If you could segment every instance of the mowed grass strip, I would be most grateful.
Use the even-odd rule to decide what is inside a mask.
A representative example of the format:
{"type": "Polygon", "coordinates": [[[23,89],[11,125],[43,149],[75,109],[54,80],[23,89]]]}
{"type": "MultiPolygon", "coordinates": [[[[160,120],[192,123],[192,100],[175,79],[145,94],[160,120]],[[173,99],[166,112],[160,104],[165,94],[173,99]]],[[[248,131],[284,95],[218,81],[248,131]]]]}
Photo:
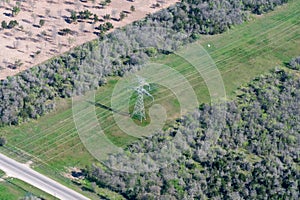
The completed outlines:
{"type": "MultiPolygon", "coordinates": [[[[300,1],[292,1],[292,2],[275,10],[274,12],[258,17],[252,17],[251,21],[235,27],[224,34],[213,36],[202,36],[198,43],[203,45],[216,64],[222,76],[228,97],[230,98],[234,97],[234,93],[239,86],[248,82],[255,77],[268,71],[276,66],[282,65],[283,62],[287,62],[294,56],[299,55],[300,49],[300,27],[299,23],[300,13],[300,1]]],[[[95,161],[81,143],[74,124],[70,100],[60,100],[56,111],[40,118],[38,120],[23,124],[17,127],[9,127],[1,128],[0,132],[5,134],[8,140],[8,146],[15,146],[42,160],[50,166],[47,167],[52,167],[58,170],[62,170],[67,166],[73,166],[84,167],[95,161]]],[[[197,95],[199,102],[209,102],[210,98],[208,94],[207,88],[203,80],[191,65],[175,54],[169,55],[162,55],[151,61],[165,64],[172,67],[177,70],[187,78],[194,89],[197,95]]],[[[124,146],[135,140],[135,139],[125,134],[115,125],[111,111],[99,106],[95,107],[98,119],[110,140],[117,145],[124,146]]],[[[119,78],[109,78],[107,85],[99,89],[96,94],[95,102],[109,107],[111,94],[114,87],[119,78]]],[[[156,102],[164,105],[172,111],[177,109],[178,105],[172,93],[165,88],[159,88],[154,94],[156,102]]],[[[170,120],[178,117],[178,113],[171,112],[170,120]]]]}
{"type": "Polygon", "coordinates": [[[30,194],[44,199],[51,200],[58,200],[55,197],[38,189],[38,188],[32,186],[18,179],[14,178],[7,178],[5,179],[0,181],[0,199],[3,200],[14,200],[24,198],[24,197],[29,195],[30,194]]]}

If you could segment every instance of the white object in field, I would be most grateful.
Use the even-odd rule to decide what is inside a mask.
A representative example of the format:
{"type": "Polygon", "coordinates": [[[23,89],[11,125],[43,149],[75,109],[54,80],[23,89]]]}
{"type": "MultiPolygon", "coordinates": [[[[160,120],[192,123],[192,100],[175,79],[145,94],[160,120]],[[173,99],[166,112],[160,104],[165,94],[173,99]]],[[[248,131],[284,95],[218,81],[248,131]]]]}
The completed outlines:
{"type": "Polygon", "coordinates": [[[207,45],[210,49],[211,45],[210,44],[207,45]]]}

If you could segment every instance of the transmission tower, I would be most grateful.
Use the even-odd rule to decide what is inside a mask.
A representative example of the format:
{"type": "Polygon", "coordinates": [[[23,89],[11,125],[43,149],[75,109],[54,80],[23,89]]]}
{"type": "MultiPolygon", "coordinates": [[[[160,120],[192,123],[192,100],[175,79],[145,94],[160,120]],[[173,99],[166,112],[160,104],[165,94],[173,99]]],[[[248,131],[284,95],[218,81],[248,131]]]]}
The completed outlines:
{"type": "Polygon", "coordinates": [[[138,95],[137,99],[135,103],[134,109],[132,115],[132,117],[137,116],[138,118],[139,116],[141,123],[144,118],[146,120],[145,110],[144,103],[144,95],[146,95],[152,98],[152,100],[154,100],[153,96],[144,88],[144,86],[148,86],[148,90],[150,90],[150,86],[149,83],[146,82],[145,79],[139,76],[137,76],[138,82],[138,86],[134,88],[138,95]]]}

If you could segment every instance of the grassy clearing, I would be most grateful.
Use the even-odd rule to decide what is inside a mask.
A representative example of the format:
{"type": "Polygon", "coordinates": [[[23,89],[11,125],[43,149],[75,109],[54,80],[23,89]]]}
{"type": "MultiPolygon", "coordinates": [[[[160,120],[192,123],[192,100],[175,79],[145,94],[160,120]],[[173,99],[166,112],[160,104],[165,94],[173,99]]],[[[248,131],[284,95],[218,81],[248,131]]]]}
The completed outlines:
{"type": "MultiPolygon", "coordinates": [[[[253,17],[251,21],[236,27],[229,31],[221,35],[211,36],[202,36],[198,44],[202,44],[215,62],[222,75],[228,98],[234,97],[235,91],[239,86],[248,82],[255,77],[272,69],[276,66],[282,65],[283,62],[287,62],[294,56],[299,55],[300,49],[300,30],[299,17],[300,1],[291,1],[293,2],[279,8],[275,11],[262,17],[253,17]]],[[[29,122],[18,127],[7,127],[0,129],[0,132],[5,134],[8,140],[7,148],[13,148],[18,152],[20,148],[28,154],[28,159],[32,159],[38,163],[37,168],[43,168],[59,172],[70,166],[84,167],[91,164],[92,162],[96,162],[81,143],[75,128],[75,125],[73,120],[70,100],[60,100],[59,105],[56,111],[41,118],[36,121],[29,122]]],[[[104,106],[109,107],[111,94],[118,78],[110,78],[107,85],[99,89],[96,94],[96,113],[99,121],[102,125],[108,138],[114,143],[119,146],[124,146],[132,142],[135,139],[121,132],[114,123],[112,113],[104,106]]],[[[206,86],[203,80],[189,63],[178,56],[173,54],[160,56],[152,62],[162,63],[172,67],[177,70],[187,78],[194,89],[197,95],[199,102],[209,102],[210,100],[206,86]]],[[[169,122],[173,119],[179,116],[177,111],[178,105],[171,92],[163,88],[158,88],[153,94],[157,103],[163,104],[170,111],[169,122]]],[[[2,152],[15,156],[9,149],[0,148],[2,152]]]]}
{"type": "Polygon", "coordinates": [[[283,6],[269,14],[263,17],[253,17],[251,21],[229,31],[223,35],[219,35],[214,37],[206,36],[201,39],[200,44],[206,47],[209,43],[212,48],[206,48],[220,70],[226,87],[227,95],[230,97],[234,97],[234,93],[238,87],[242,84],[248,83],[254,77],[264,73],[269,70],[273,69],[277,66],[282,65],[283,62],[289,62],[291,58],[299,55],[300,51],[300,26],[299,17],[300,1],[291,1],[291,3],[283,6]]]}

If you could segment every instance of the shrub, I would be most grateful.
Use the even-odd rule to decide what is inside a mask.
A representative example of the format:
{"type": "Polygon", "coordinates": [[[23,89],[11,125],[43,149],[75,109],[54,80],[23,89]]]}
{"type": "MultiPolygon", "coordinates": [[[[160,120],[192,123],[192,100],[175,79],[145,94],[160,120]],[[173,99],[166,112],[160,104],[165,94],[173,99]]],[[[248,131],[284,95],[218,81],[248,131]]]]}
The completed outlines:
{"type": "Polygon", "coordinates": [[[122,21],[126,16],[126,15],[123,11],[121,12],[120,13],[120,21],[122,21]]]}
{"type": "Polygon", "coordinates": [[[135,6],[132,5],[130,8],[130,11],[133,12],[135,11],[135,6]]]}
{"type": "Polygon", "coordinates": [[[8,28],[8,26],[7,22],[3,20],[1,24],[1,27],[4,29],[8,28]]]}
{"type": "Polygon", "coordinates": [[[17,15],[20,11],[20,7],[18,6],[14,6],[12,10],[12,15],[13,17],[17,16],[17,15]]]}
{"type": "Polygon", "coordinates": [[[63,28],[65,29],[60,29],[59,34],[65,36],[65,35],[72,34],[72,33],[71,29],[67,28],[63,28]]]}
{"type": "Polygon", "coordinates": [[[77,12],[72,10],[71,13],[71,17],[70,18],[72,23],[75,22],[77,22],[77,12]]]}
{"type": "Polygon", "coordinates": [[[0,146],[4,146],[7,142],[6,138],[3,136],[1,136],[0,139],[0,146]]]}
{"type": "Polygon", "coordinates": [[[300,70],[300,55],[299,57],[293,58],[290,62],[288,66],[290,68],[296,70],[300,70]]]}
{"type": "Polygon", "coordinates": [[[39,22],[40,27],[41,27],[45,24],[45,20],[41,19],[39,22]]]}
{"type": "Polygon", "coordinates": [[[10,29],[13,28],[18,25],[18,22],[15,20],[11,20],[8,25],[9,30],[10,29]]]}

